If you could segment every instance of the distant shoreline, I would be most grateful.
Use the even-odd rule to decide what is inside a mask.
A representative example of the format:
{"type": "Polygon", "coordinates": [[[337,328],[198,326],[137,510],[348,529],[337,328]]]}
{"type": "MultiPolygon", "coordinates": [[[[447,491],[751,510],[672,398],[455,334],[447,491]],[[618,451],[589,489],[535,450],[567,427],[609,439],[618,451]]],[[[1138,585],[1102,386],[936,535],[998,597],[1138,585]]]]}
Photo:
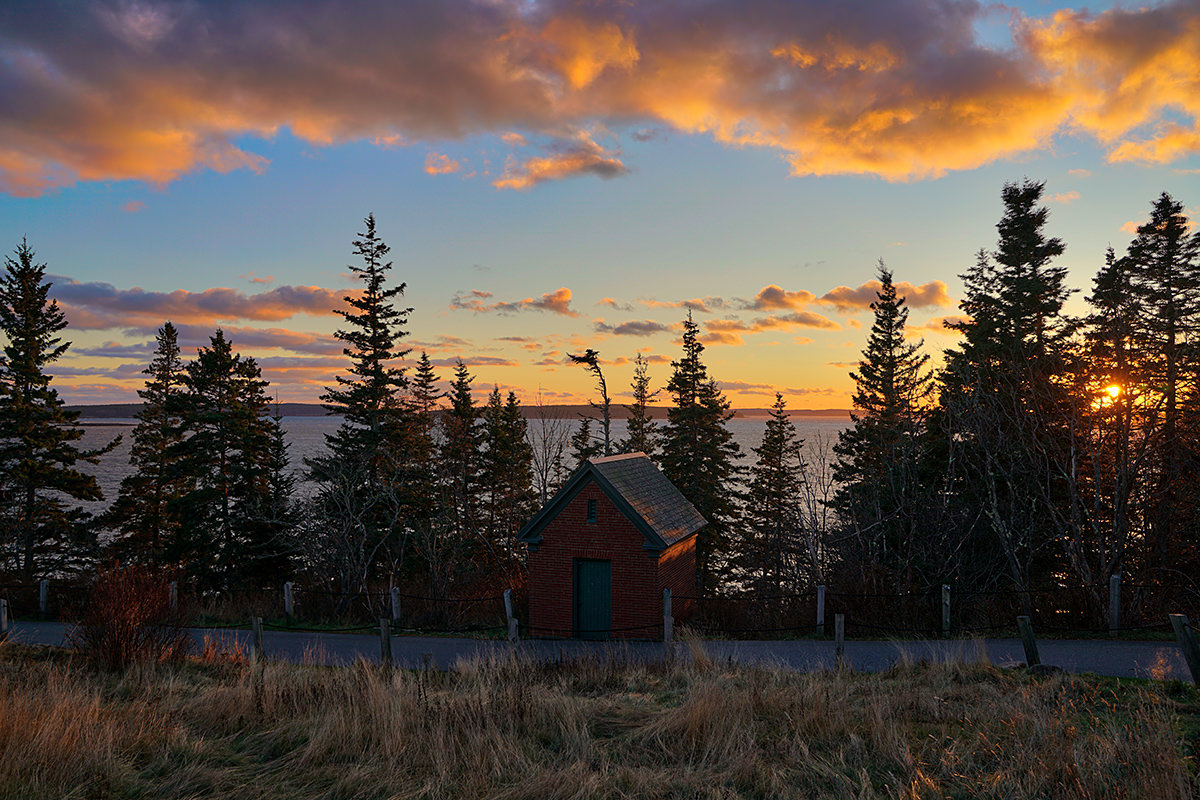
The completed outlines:
{"type": "MultiPolygon", "coordinates": [[[[79,412],[81,417],[91,420],[116,419],[132,419],[142,407],[139,403],[117,404],[69,405],[67,410],[79,412]]],[[[526,419],[576,419],[585,414],[594,417],[598,412],[586,405],[548,405],[544,406],[522,406],[526,419]]],[[[324,407],[316,403],[279,403],[278,410],[282,417],[314,417],[327,416],[324,407]]],[[[790,417],[848,418],[850,411],[845,409],[789,409],[790,417]]],[[[736,418],[764,418],[770,415],[772,409],[766,408],[733,409],[736,418]]],[[[613,419],[627,419],[630,415],[624,405],[613,403],[612,413],[613,419]]],[[[666,419],[668,406],[654,406],[647,409],[653,419],[666,419]]],[[[120,423],[101,423],[91,422],[90,425],[120,425],[120,423]]]]}

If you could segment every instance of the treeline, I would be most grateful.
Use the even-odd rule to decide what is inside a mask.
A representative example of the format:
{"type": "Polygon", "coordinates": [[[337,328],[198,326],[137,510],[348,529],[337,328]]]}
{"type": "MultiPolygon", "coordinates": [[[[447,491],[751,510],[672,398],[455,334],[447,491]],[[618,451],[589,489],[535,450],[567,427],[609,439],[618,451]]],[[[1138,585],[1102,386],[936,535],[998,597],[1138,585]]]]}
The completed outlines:
{"type": "Polygon", "coordinates": [[[9,259],[0,292],[0,326],[8,342],[0,369],[0,569],[26,578],[84,570],[104,555],[161,566],[204,589],[274,586],[289,578],[329,587],[349,600],[355,593],[403,584],[439,597],[486,594],[523,583],[524,555],[514,538],[522,525],[585,458],[617,452],[645,451],[709,521],[698,539],[698,590],[705,595],[778,596],[825,584],[845,592],[919,594],[945,584],[1031,595],[1038,590],[1086,584],[1099,614],[1107,579],[1118,572],[1141,584],[1192,585],[1200,565],[1196,524],[1200,493],[1200,243],[1179,203],[1164,193],[1124,255],[1110,251],[1097,272],[1083,317],[1067,314],[1063,241],[1048,235],[1042,183],[1006,184],[998,242],[965,271],[959,342],[933,371],[921,342],[906,338],[907,309],[882,261],[874,321],[855,379],[853,424],[834,442],[802,442],[779,395],[758,448],[746,459],[729,432],[730,404],[705,367],[698,327],[689,315],[668,382],[657,391],[643,359],[636,362],[624,440],[612,437],[614,411],[599,352],[570,356],[597,381],[593,413],[580,420],[521,407],[514,393],[495,390],[477,406],[469,369],[459,362],[446,393],[426,353],[406,371],[408,314],[372,216],[353,244],[362,291],[339,310],[347,367],[320,399],[342,421],[322,455],[307,462],[304,492],[287,468],[286,444],[256,362],[235,353],[221,330],[185,365],[170,322],[160,329],[133,435],[132,470],[108,511],[93,519],[69,502],[100,499],[97,483],[78,467],[106,452],[78,450],[80,431],[51,386],[47,367],[65,352],[64,320],[26,243],[9,259]],[[669,403],[666,421],[655,421],[647,409],[661,393],[669,403]]]}

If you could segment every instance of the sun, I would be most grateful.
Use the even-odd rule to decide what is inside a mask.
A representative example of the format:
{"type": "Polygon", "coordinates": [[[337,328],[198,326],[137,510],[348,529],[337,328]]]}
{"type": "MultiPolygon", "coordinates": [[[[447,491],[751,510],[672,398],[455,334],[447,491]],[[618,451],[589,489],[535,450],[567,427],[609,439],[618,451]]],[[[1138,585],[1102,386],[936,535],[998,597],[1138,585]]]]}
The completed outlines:
{"type": "Polygon", "coordinates": [[[1117,398],[1121,393],[1121,386],[1114,384],[1105,387],[1104,391],[1112,398],[1117,398]]]}

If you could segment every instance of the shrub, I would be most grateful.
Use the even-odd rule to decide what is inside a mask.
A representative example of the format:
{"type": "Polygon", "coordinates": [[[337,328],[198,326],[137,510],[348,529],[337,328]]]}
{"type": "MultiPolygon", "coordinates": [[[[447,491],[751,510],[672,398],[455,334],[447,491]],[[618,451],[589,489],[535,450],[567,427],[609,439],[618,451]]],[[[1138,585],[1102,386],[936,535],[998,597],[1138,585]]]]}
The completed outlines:
{"type": "Polygon", "coordinates": [[[80,624],[70,634],[71,643],[80,652],[103,667],[116,670],[123,669],[133,663],[158,662],[180,659],[191,651],[193,642],[188,631],[182,626],[180,615],[171,608],[168,582],[160,572],[144,566],[114,564],[99,570],[80,624]]]}

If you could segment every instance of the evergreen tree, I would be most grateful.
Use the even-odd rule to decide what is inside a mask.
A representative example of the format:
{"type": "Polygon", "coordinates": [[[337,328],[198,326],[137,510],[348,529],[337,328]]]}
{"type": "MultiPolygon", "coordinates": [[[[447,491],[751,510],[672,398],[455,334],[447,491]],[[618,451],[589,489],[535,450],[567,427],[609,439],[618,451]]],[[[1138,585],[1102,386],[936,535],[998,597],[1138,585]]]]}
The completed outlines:
{"type": "Polygon", "coordinates": [[[602,438],[603,446],[601,450],[604,456],[612,455],[611,428],[611,402],[607,392],[606,381],[600,366],[599,355],[597,351],[589,348],[581,355],[568,354],[568,358],[574,363],[584,365],[596,377],[598,390],[601,398],[601,402],[589,401],[590,407],[601,412],[602,438]]]}
{"type": "Polygon", "coordinates": [[[183,370],[176,328],[168,321],[157,331],[155,355],[143,374],[148,376],[145,387],[137,392],[144,402],[136,415],[139,423],[133,428],[130,461],[131,473],[122,480],[117,499],[104,518],[105,524],[118,532],[110,547],[121,562],[163,565],[165,555],[177,535],[179,522],[170,512],[171,504],[178,501],[187,488],[177,467],[179,444],[182,440],[181,421],[178,417],[183,370]]]}
{"type": "Polygon", "coordinates": [[[1061,312],[1069,291],[1065,285],[1065,270],[1051,264],[1065,249],[1061,240],[1043,234],[1049,211],[1039,204],[1045,184],[1029,181],[1006,184],[1002,192],[1005,213],[997,227],[1001,238],[993,254],[981,253],[975,267],[962,276],[966,292],[961,307],[969,319],[951,326],[964,334],[958,350],[949,350],[941,377],[940,405],[935,422],[940,441],[943,495],[952,494],[965,519],[971,510],[981,510],[984,535],[968,558],[985,576],[1007,572],[1015,589],[1026,590],[1060,568],[1053,544],[1068,533],[1052,511],[1065,507],[1062,457],[1069,459],[1069,397],[1065,384],[1066,352],[1075,324],[1061,312]]]}
{"type": "Polygon", "coordinates": [[[268,417],[267,385],[254,358],[242,358],[218,328],[207,348],[201,347],[182,377],[185,390],[177,410],[182,438],[170,455],[178,457],[180,470],[189,482],[189,491],[175,503],[181,526],[175,557],[187,571],[208,585],[226,588],[251,582],[276,581],[286,575],[289,546],[283,535],[286,521],[279,518],[279,491],[286,491],[286,482],[281,473],[286,465],[286,452],[281,452],[282,434],[278,422],[268,417]]]}
{"type": "Polygon", "coordinates": [[[795,587],[802,573],[801,562],[806,559],[796,507],[801,484],[803,465],[801,458],[802,441],[797,436],[795,426],[790,420],[782,394],[778,392],[760,446],[752,449],[758,460],[750,470],[750,482],[744,516],[745,541],[739,549],[736,559],[746,586],[756,593],[778,594],[788,587],[795,587]]]}
{"type": "Polygon", "coordinates": [[[627,437],[619,446],[619,450],[624,453],[641,452],[654,459],[658,434],[657,427],[649,413],[649,404],[659,394],[659,390],[651,391],[648,373],[648,363],[642,354],[638,353],[635,359],[635,371],[631,386],[634,403],[626,407],[630,414],[627,426],[627,437]]]}
{"type": "Polygon", "coordinates": [[[478,540],[479,525],[476,518],[480,463],[480,434],[476,424],[480,411],[475,407],[471,389],[473,379],[464,363],[459,359],[455,369],[455,377],[449,393],[450,406],[443,414],[443,437],[439,458],[445,483],[451,535],[461,540],[478,540]]]}
{"type": "Polygon", "coordinates": [[[1198,351],[1200,327],[1200,232],[1192,233],[1182,205],[1164,192],[1154,204],[1149,221],[1139,227],[1125,258],[1132,292],[1140,312],[1133,334],[1137,355],[1137,390],[1150,393],[1161,408],[1161,422],[1154,420],[1151,434],[1156,441],[1157,460],[1153,482],[1154,507],[1150,512],[1150,538],[1149,565],[1152,569],[1175,568],[1182,552],[1177,531],[1192,518],[1187,508],[1195,502],[1186,495],[1195,493],[1196,469],[1188,464],[1199,454],[1197,436],[1192,423],[1185,422],[1184,411],[1194,413],[1200,409],[1200,357],[1198,351]]]}
{"type": "Polygon", "coordinates": [[[394,364],[410,352],[399,347],[411,309],[396,307],[396,300],[403,295],[405,284],[386,285],[392,263],[386,259],[391,248],[379,237],[373,213],[364,220],[365,230],[351,243],[361,262],[347,267],[363,284],[361,295],[344,297],[347,308],[336,310],[348,326],[335,332],[351,362],[348,376],[337,375],[337,386],[327,388],[321,398],[328,412],[343,417],[337,430],[325,438],[330,453],[307,461],[312,477],[320,486],[318,494],[330,531],[336,531],[334,550],[340,553],[341,564],[336,571],[342,578],[345,604],[353,591],[365,590],[368,579],[385,565],[393,572],[404,567],[412,521],[426,510],[422,507],[427,498],[419,495],[425,465],[415,460],[414,446],[420,444],[405,393],[409,385],[403,369],[394,364]]]}
{"type": "Polygon", "coordinates": [[[580,421],[575,433],[570,440],[571,456],[576,470],[581,467],[590,459],[601,455],[601,446],[594,438],[591,431],[591,425],[593,421],[590,417],[583,417],[580,421]]]}
{"type": "Polygon", "coordinates": [[[393,263],[384,260],[391,249],[378,235],[373,213],[364,220],[366,230],[353,242],[354,254],[362,259],[362,265],[349,265],[348,269],[365,285],[361,295],[343,298],[350,309],[337,311],[350,328],[336,331],[335,337],[346,345],[343,352],[351,359],[350,377],[336,376],[338,386],[327,388],[322,398],[329,413],[343,416],[344,422],[327,440],[335,457],[350,457],[369,460],[380,458],[390,429],[401,412],[400,393],[408,387],[404,369],[393,366],[394,360],[404,358],[410,351],[398,349],[398,343],[407,333],[404,329],[410,309],[397,309],[394,300],[404,294],[405,283],[386,287],[387,274],[393,263]]]}
{"type": "Polygon", "coordinates": [[[526,424],[521,407],[512,391],[503,402],[499,389],[495,387],[483,412],[482,440],[484,448],[480,460],[481,501],[485,504],[489,549],[496,562],[504,573],[511,574],[521,568],[521,553],[516,541],[516,535],[533,512],[533,492],[532,451],[526,438],[526,424]]]}
{"type": "Polygon", "coordinates": [[[58,335],[68,324],[57,302],[49,299],[50,283],[45,281],[46,264],[36,264],[34,252],[23,239],[13,257],[5,257],[5,273],[0,280],[0,331],[6,341],[0,361],[0,529],[0,566],[19,569],[25,581],[50,571],[82,568],[93,554],[95,537],[85,524],[89,515],[65,502],[67,498],[86,502],[104,499],[96,479],[76,468],[80,462],[92,463],[119,443],[119,438],[99,450],[80,450],[75,444],[84,434],[76,424],[78,413],[67,411],[45,370],[71,346],[58,335]]]}
{"type": "Polygon", "coordinates": [[[697,540],[697,581],[700,592],[711,592],[728,572],[732,537],[737,517],[737,495],[735,485],[740,470],[736,462],[741,451],[725,424],[733,415],[728,402],[700,359],[704,349],[697,336],[698,328],[690,313],[684,323],[682,359],[672,362],[674,372],[666,388],[673,400],[662,436],[661,466],[664,474],[696,508],[707,521],[697,540]]]}
{"type": "MultiPolygon", "coordinates": [[[[908,311],[903,297],[898,297],[891,273],[881,261],[877,269],[881,286],[871,307],[874,313],[873,325],[857,371],[850,374],[857,387],[853,396],[852,427],[842,431],[834,450],[838,457],[834,475],[840,486],[834,499],[859,547],[850,557],[860,568],[890,570],[897,580],[893,587],[901,591],[911,590],[912,569],[923,573],[937,566],[929,560],[943,558],[939,553],[920,554],[929,531],[922,531],[919,524],[924,508],[919,471],[923,445],[924,405],[931,391],[931,376],[925,368],[929,357],[920,352],[923,342],[908,343],[905,338],[908,311]]],[[[926,573],[924,583],[933,578],[926,573]]]]}

